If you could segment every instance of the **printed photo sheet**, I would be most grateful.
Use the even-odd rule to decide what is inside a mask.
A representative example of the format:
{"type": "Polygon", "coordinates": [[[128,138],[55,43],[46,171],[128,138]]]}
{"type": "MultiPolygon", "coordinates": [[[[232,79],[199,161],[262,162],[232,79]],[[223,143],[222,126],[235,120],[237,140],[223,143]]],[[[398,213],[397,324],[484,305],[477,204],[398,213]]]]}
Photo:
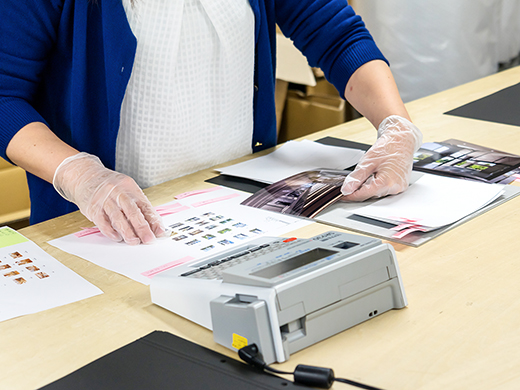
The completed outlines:
{"type": "Polygon", "coordinates": [[[117,243],[105,237],[96,230],[86,230],[89,234],[76,233],[50,241],[51,245],[149,286],[154,275],[190,261],[196,260],[241,245],[260,236],[278,236],[312,223],[295,217],[239,205],[249,194],[222,187],[211,187],[210,189],[192,192],[178,195],[174,201],[156,208],[162,215],[167,231],[166,236],[149,245],[130,246],[124,243],[117,243]]]}
{"type": "Polygon", "coordinates": [[[56,307],[91,297],[103,293],[100,289],[91,284],[47,253],[33,242],[9,227],[0,227],[0,321],[6,320],[20,316],[37,312],[56,307]]]}

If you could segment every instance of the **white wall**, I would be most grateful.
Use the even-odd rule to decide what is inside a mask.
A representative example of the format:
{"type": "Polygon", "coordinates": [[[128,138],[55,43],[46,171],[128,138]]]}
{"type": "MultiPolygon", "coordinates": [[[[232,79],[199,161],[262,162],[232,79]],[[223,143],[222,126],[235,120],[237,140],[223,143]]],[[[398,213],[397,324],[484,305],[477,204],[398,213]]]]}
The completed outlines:
{"type": "Polygon", "coordinates": [[[496,72],[499,62],[506,62],[520,53],[520,0],[349,0],[350,4],[363,18],[378,45],[390,62],[393,73],[404,101],[409,101],[471,81],[496,72]]]}

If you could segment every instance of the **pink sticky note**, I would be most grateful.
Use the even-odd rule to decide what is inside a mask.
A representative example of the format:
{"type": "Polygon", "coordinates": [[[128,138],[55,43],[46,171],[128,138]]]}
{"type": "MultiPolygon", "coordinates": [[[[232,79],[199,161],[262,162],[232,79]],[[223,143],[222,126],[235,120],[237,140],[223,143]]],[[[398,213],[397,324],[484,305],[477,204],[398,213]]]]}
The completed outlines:
{"type": "Polygon", "coordinates": [[[190,207],[189,206],[185,206],[179,203],[174,203],[170,205],[160,206],[156,207],[156,211],[160,214],[158,215],[164,216],[180,212],[186,210],[190,209],[190,207]]]}
{"type": "Polygon", "coordinates": [[[168,263],[167,263],[160,266],[144,272],[140,274],[142,275],[149,278],[151,278],[160,273],[175,267],[183,264],[194,259],[194,257],[188,256],[185,257],[168,263]]]}
{"type": "Polygon", "coordinates": [[[98,233],[100,233],[100,229],[96,227],[92,227],[88,228],[82,227],[82,230],[74,234],[75,236],[79,238],[93,234],[98,233]]]}
{"type": "Polygon", "coordinates": [[[167,210],[170,210],[178,208],[183,207],[181,203],[176,202],[176,203],[165,205],[155,207],[155,209],[158,213],[159,212],[167,210]]]}
{"type": "Polygon", "coordinates": [[[180,212],[183,211],[188,210],[191,208],[188,206],[182,206],[182,207],[174,209],[161,211],[159,212],[160,216],[165,216],[180,212]]]}
{"type": "Polygon", "coordinates": [[[205,189],[192,191],[179,194],[174,197],[177,199],[182,199],[187,197],[205,193],[212,192],[221,189],[221,187],[217,187],[212,187],[205,189]]]}
{"type": "Polygon", "coordinates": [[[411,233],[417,231],[425,232],[426,230],[426,229],[419,226],[413,226],[413,227],[406,229],[397,233],[392,236],[394,238],[398,238],[398,239],[402,238],[411,233]]]}
{"type": "Polygon", "coordinates": [[[234,198],[239,196],[239,194],[235,193],[236,194],[232,194],[220,197],[207,200],[199,202],[192,204],[192,207],[200,207],[205,205],[214,203],[218,202],[223,201],[234,198]]]}
{"type": "Polygon", "coordinates": [[[416,225],[419,221],[419,219],[410,219],[402,217],[390,217],[391,220],[399,221],[405,223],[410,223],[416,225]]]}
{"type": "Polygon", "coordinates": [[[390,230],[399,231],[403,230],[403,229],[415,226],[414,224],[408,223],[405,223],[398,225],[390,229],[390,230]]]}

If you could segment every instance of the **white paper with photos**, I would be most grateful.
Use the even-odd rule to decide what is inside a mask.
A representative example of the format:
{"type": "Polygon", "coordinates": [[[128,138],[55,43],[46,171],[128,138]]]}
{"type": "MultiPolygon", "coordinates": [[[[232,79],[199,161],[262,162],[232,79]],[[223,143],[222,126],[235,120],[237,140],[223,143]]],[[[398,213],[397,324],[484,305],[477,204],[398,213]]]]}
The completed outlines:
{"type": "Polygon", "coordinates": [[[162,217],[167,230],[167,236],[157,239],[153,244],[133,246],[112,241],[99,233],[78,237],[73,234],[50,241],[51,245],[92,262],[102,267],[121,274],[146,285],[150,284],[154,275],[184,263],[211,255],[245,243],[262,235],[277,236],[313,223],[299,218],[279,214],[240,205],[250,194],[222,187],[215,191],[198,193],[166,204],[178,203],[180,211],[162,217]]]}
{"type": "Polygon", "coordinates": [[[88,282],[47,253],[33,242],[9,227],[1,227],[0,232],[0,321],[53,308],[101,294],[101,290],[88,282]]]}

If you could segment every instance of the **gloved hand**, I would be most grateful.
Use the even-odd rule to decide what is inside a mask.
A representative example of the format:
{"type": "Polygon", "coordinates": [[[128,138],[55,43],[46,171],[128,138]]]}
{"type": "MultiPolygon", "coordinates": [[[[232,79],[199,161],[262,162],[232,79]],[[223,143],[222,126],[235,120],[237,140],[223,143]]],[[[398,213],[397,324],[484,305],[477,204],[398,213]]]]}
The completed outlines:
{"type": "Polygon", "coordinates": [[[362,201],[370,198],[396,194],[402,192],[407,189],[413,165],[413,156],[422,144],[422,134],[418,128],[408,120],[399,116],[392,115],[382,121],[378,129],[378,139],[366,153],[357,165],[354,171],[345,178],[341,191],[344,196],[342,201],[362,201]]]}
{"type": "Polygon", "coordinates": [[[142,191],[132,178],[104,167],[98,157],[85,153],[79,153],[64,160],[56,169],[53,180],[53,184],[58,193],[66,199],[76,204],[84,215],[97,226],[104,235],[115,241],[124,241],[132,246],[141,243],[150,243],[165,232],[161,218],[142,191]]]}

